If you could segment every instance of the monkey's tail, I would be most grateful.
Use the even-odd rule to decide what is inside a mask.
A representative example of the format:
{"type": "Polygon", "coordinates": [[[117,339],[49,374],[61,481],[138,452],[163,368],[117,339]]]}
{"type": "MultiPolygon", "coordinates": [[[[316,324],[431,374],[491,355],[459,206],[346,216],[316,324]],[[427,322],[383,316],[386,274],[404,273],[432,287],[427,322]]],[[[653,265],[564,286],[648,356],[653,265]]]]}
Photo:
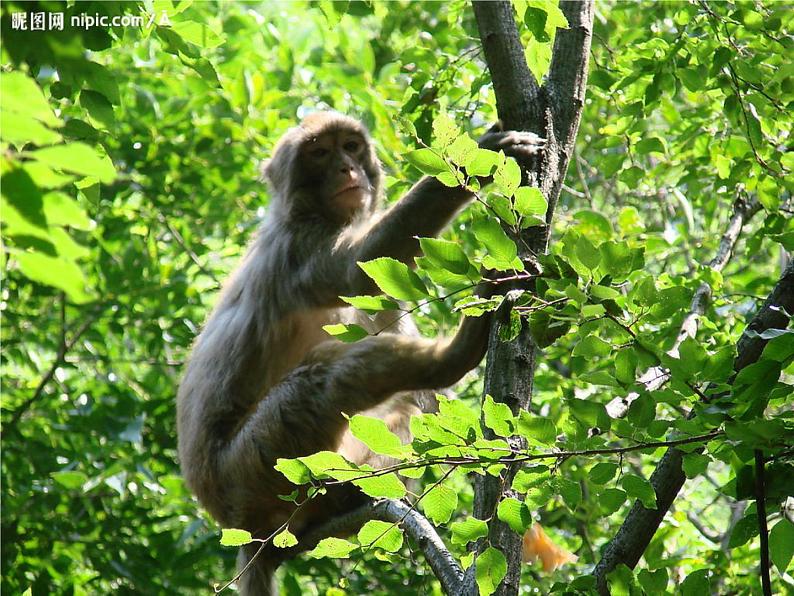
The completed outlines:
{"type": "Polygon", "coordinates": [[[238,588],[240,596],[274,596],[278,594],[278,589],[275,582],[275,575],[276,567],[263,552],[251,562],[255,555],[259,549],[259,543],[253,543],[240,547],[237,559],[237,566],[238,572],[242,571],[251,561],[250,565],[238,580],[238,588]]]}
{"type": "Polygon", "coordinates": [[[534,562],[539,559],[541,560],[544,572],[552,572],[565,563],[574,562],[578,560],[577,556],[552,542],[539,523],[535,522],[525,533],[523,539],[522,557],[524,562],[534,562]]]}

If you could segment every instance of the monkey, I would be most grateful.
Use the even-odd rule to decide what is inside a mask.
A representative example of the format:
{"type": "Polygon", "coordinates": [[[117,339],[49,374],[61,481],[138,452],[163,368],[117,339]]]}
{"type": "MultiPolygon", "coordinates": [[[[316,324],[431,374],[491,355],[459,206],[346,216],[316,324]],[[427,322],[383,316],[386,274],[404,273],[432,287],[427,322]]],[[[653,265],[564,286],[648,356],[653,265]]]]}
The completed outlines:
{"type": "MultiPolygon", "coordinates": [[[[427,391],[451,386],[479,363],[485,353],[490,322],[487,316],[464,318],[453,337],[433,340],[420,337],[412,321],[394,310],[370,317],[344,303],[339,296],[372,295],[381,291],[357,264],[379,257],[390,257],[410,265],[419,252],[418,237],[436,237],[474,196],[467,187],[447,187],[433,177],[425,177],[387,211],[380,209],[382,170],[368,131],[358,120],[333,112],[315,112],[282,135],[263,169],[272,197],[265,220],[237,270],[230,276],[194,345],[177,394],[178,453],[185,482],[208,512],[223,526],[245,529],[264,539],[289,519],[296,505],[278,498],[295,488],[273,467],[279,458],[294,458],[325,450],[335,451],[357,464],[383,464],[349,433],[346,415],[361,413],[380,418],[404,441],[410,440],[409,417],[432,408],[427,391]],[[388,330],[351,344],[328,337],[321,327],[334,323],[357,323],[371,333],[388,330]]],[[[478,145],[518,157],[536,154],[544,144],[534,133],[490,131],[481,138],[478,145]]],[[[346,497],[312,501],[293,516],[288,527],[295,535],[348,509],[356,500],[346,497]]],[[[265,549],[238,581],[241,594],[269,594],[275,566],[265,549]]],[[[248,544],[239,551],[238,566],[244,568],[257,549],[248,544]]]]}

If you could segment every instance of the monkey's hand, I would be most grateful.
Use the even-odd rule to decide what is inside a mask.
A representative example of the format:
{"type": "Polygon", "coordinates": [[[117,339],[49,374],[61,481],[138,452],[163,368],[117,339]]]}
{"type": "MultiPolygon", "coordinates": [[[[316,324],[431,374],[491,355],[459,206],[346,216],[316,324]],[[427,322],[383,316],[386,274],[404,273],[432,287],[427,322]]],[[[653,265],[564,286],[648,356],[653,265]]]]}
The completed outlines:
{"type": "Polygon", "coordinates": [[[541,152],[545,146],[545,140],[534,133],[526,131],[505,131],[501,130],[501,124],[497,123],[479,139],[478,144],[480,148],[496,151],[503,151],[506,155],[514,157],[521,161],[521,159],[531,157],[541,152]]]}

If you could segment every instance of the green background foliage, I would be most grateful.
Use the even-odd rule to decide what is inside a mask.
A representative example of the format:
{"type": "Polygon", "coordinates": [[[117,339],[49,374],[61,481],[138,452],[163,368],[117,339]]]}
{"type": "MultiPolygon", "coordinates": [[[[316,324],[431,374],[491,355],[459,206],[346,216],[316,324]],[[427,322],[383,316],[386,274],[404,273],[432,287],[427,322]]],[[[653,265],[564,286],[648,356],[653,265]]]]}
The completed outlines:
{"type": "MultiPolygon", "coordinates": [[[[182,364],[225,276],[231,271],[268,206],[267,192],[258,180],[258,165],[284,131],[312,109],[330,108],[359,117],[370,127],[386,171],[386,201],[394,200],[425,172],[447,180],[493,167],[469,142],[496,119],[495,101],[468,3],[379,2],[239,3],[150,1],[2,3],[2,153],[2,589],[10,594],[200,593],[233,577],[235,549],[220,545],[220,529],[192,500],[178,473],[173,400],[182,364]],[[14,29],[14,13],[65,13],[63,32],[14,29]],[[147,15],[141,26],[72,27],[70,16],[147,15]]],[[[759,544],[753,497],[753,448],[773,458],[766,471],[773,586],[791,590],[792,520],[781,514],[792,475],[791,334],[773,339],[762,358],[728,386],[737,339],[779,276],[781,259],[794,248],[791,214],[792,12],[785,3],[598,3],[587,99],[577,145],[554,222],[553,244],[535,295],[518,298],[512,332],[526,319],[543,349],[530,413],[514,417],[487,400],[482,419],[497,436],[523,435],[534,452],[598,449],[726,430],[684,459],[689,481],[635,573],[619,568],[613,580],[630,591],[739,592],[757,591],[759,544]],[[737,201],[758,201],[762,210],[747,224],[730,263],[720,272],[709,266],[737,201]],[[669,356],[695,291],[706,282],[715,293],[695,335],[669,356]],[[657,364],[671,370],[670,382],[648,392],[637,379],[657,364]],[[626,418],[610,418],[606,403],[636,393],[626,418]],[[730,393],[709,409],[696,405],[706,387],[730,393]]],[[[558,582],[586,590],[586,574],[636,498],[652,508],[656,497],[647,479],[663,449],[640,452],[539,461],[520,472],[497,515],[517,531],[528,525],[530,513],[581,559],[548,577],[527,565],[524,580],[545,592],[558,582]]],[[[457,293],[479,279],[480,266],[516,273],[516,248],[498,226],[534,226],[547,205],[540,192],[518,186],[512,161],[498,168],[495,183],[444,235],[444,241],[425,240],[417,274],[381,260],[367,270],[390,296],[410,302],[426,335],[454,330],[457,314],[490,308],[457,293]]],[[[438,414],[413,421],[414,445],[402,449],[365,419],[354,420],[357,435],[377,451],[403,458],[465,453],[481,463],[452,469],[436,464],[402,470],[428,489],[419,505],[461,560],[470,561],[464,545],[484,535],[483,523],[470,517],[472,493],[467,472],[497,473],[501,439],[485,443],[479,423],[479,374],[468,378],[438,414]]],[[[284,593],[400,593],[438,593],[438,585],[416,549],[396,530],[371,522],[351,542],[331,541],[282,568],[284,593]]],[[[547,70],[555,29],[566,24],[554,3],[515,1],[529,68],[540,78],[547,70]]],[[[492,547],[483,553],[476,578],[483,594],[500,581],[504,556],[492,547]]],[[[369,494],[398,497],[407,489],[393,474],[356,483],[369,494]]],[[[394,302],[363,302],[367,309],[394,308],[394,302]]],[[[329,330],[355,341],[358,330],[329,330]]]]}

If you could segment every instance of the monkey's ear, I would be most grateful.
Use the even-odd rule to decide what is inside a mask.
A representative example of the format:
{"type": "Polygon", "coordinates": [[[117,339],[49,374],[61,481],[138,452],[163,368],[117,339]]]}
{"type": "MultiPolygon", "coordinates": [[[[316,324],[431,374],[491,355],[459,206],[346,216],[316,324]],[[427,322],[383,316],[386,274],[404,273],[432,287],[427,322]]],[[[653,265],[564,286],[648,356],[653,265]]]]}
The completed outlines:
{"type": "Polygon", "coordinates": [[[260,162],[259,167],[259,173],[258,180],[261,182],[267,182],[271,180],[269,168],[271,163],[271,159],[265,159],[260,162]]]}

